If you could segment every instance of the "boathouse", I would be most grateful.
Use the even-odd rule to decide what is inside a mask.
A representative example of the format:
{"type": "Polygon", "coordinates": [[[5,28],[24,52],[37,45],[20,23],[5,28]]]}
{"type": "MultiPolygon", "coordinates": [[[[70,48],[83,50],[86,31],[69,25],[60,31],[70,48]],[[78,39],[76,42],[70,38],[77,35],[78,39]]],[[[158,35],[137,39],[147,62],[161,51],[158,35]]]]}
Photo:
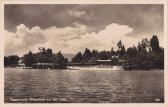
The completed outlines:
{"type": "Polygon", "coordinates": [[[25,64],[23,62],[23,58],[19,58],[21,59],[18,61],[18,66],[22,68],[26,67],[25,66],[25,64]]]}
{"type": "Polygon", "coordinates": [[[98,60],[95,62],[99,65],[114,65],[118,64],[119,60],[119,57],[117,56],[112,56],[111,59],[103,60],[98,60]]]}
{"type": "Polygon", "coordinates": [[[59,64],[53,63],[34,63],[32,67],[32,68],[39,69],[55,69],[60,68],[59,64]]]}

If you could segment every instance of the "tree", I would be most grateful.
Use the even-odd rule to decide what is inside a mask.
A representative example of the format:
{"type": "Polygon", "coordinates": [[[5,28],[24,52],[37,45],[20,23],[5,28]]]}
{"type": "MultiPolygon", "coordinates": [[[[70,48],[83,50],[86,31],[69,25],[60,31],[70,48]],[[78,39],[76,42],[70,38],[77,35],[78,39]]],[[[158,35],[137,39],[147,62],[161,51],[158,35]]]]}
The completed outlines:
{"type": "Polygon", "coordinates": [[[91,56],[95,58],[95,56],[96,58],[98,54],[98,50],[94,50],[91,52],[91,56]]]}
{"type": "Polygon", "coordinates": [[[111,57],[113,55],[115,55],[115,52],[112,46],[110,53],[111,53],[111,57]]]}
{"type": "Polygon", "coordinates": [[[4,66],[11,65],[18,65],[18,62],[20,58],[16,55],[12,55],[10,56],[4,57],[4,66]]]}
{"type": "Polygon", "coordinates": [[[150,48],[149,42],[147,38],[145,38],[140,41],[142,42],[138,42],[138,51],[142,52],[141,51],[147,52],[147,49],[150,48]]]}
{"type": "Polygon", "coordinates": [[[37,53],[37,62],[42,63],[46,63],[47,61],[47,53],[45,48],[44,47],[40,47],[39,50],[40,52],[37,53]]]}
{"type": "Polygon", "coordinates": [[[60,67],[63,68],[66,66],[67,61],[62,54],[60,50],[56,55],[56,58],[55,63],[59,64],[60,67]]]}
{"type": "Polygon", "coordinates": [[[119,53],[119,56],[120,58],[125,55],[126,52],[125,47],[124,45],[123,45],[119,53]]]}
{"type": "Polygon", "coordinates": [[[100,59],[105,60],[110,59],[108,56],[108,55],[106,51],[102,51],[101,53],[100,51],[100,57],[99,55],[100,59]]]}
{"type": "Polygon", "coordinates": [[[92,55],[89,49],[86,48],[83,54],[83,61],[86,62],[87,62],[91,59],[92,55]]]}
{"type": "Polygon", "coordinates": [[[79,63],[82,61],[82,54],[83,53],[79,52],[75,55],[76,56],[72,58],[72,62],[79,63]]]}
{"type": "Polygon", "coordinates": [[[121,40],[119,40],[118,44],[117,42],[118,50],[121,50],[123,46],[121,40]]]}
{"type": "Polygon", "coordinates": [[[52,56],[53,54],[52,49],[49,48],[46,50],[47,56],[52,56]]]}
{"type": "Polygon", "coordinates": [[[122,44],[121,39],[117,44],[118,48],[117,53],[118,54],[120,58],[126,53],[125,48],[126,47],[122,44]]]}
{"type": "Polygon", "coordinates": [[[141,46],[141,44],[142,43],[138,42],[138,46],[137,47],[139,52],[141,52],[143,50],[141,46]]]}
{"type": "Polygon", "coordinates": [[[160,48],[159,45],[159,41],[157,35],[153,35],[153,36],[150,41],[150,45],[152,49],[152,51],[159,52],[160,48]]]}
{"type": "Polygon", "coordinates": [[[46,59],[48,63],[52,63],[53,61],[53,54],[52,49],[48,48],[46,51],[46,59]]]}
{"type": "Polygon", "coordinates": [[[128,60],[133,58],[137,56],[138,52],[137,48],[135,47],[131,47],[127,49],[126,56],[125,56],[127,60],[128,58],[128,60]]]}
{"type": "Polygon", "coordinates": [[[29,67],[33,65],[34,62],[35,64],[35,58],[33,56],[32,52],[30,50],[27,55],[26,53],[23,57],[23,64],[24,62],[25,66],[29,66],[29,67]]]}

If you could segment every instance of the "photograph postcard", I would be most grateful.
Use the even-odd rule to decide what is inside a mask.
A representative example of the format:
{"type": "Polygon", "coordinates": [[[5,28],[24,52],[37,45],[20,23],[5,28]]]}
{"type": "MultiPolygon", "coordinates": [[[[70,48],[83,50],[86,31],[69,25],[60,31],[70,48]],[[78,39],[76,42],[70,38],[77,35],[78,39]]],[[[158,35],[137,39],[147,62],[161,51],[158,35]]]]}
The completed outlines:
{"type": "Polygon", "coordinates": [[[145,0],[147,1],[131,0],[126,1],[124,0],[103,0],[105,1],[93,0],[89,1],[79,0],[70,1],[64,0],[53,0],[49,1],[45,0],[30,1],[22,0],[2,0],[1,5],[1,25],[2,29],[1,36],[2,43],[1,60],[1,70],[2,78],[1,82],[2,86],[2,102],[1,100],[2,107],[17,106],[21,105],[30,106],[37,104],[50,106],[59,104],[59,106],[68,106],[74,104],[93,106],[92,104],[96,104],[98,106],[140,106],[147,106],[165,107],[167,104],[167,49],[167,0],[145,0]]]}

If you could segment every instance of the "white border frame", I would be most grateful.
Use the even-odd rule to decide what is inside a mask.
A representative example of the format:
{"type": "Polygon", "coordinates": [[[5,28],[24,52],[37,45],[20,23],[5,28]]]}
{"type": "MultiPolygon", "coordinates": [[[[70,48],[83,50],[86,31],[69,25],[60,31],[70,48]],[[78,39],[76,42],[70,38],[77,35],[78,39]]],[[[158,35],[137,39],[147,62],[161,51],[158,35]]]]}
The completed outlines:
{"type": "Polygon", "coordinates": [[[0,57],[0,83],[0,107],[20,107],[39,106],[44,107],[48,106],[53,107],[57,106],[66,107],[72,106],[73,107],[77,107],[82,106],[80,107],[90,106],[103,107],[101,106],[109,107],[113,106],[118,107],[123,107],[127,106],[132,107],[145,107],[143,106],[151,107],[149,106],[156,107],[163,107],[167,106],[168,107],[168,76],[167,72],[168,68],[168,54],[167,56],[168,50],[167,51],[168,46],[168,42],[167,44],[168,37],[167,26],[168,24],[167,19],[168,9],[167,4],[168,6],[168,1],[166,0],[86,0],[88,1],[84,0],[26,0],[0,0],[0,57]],[[35,103],[30,104],[30,103],[23,104],[19,103],[20,104],[10,103],[5,103],[4,105],[4,65],[3,61],[4,63],[3,57],[4,59],[4,4],[164,4],[164,50],[165,58],[164,81],[164,85],[165,103],[98,103],[94,104],[84,103],[72,103],[68,104],[52,103],[45,103],[41,104],[39,103],[33,104],[35,103]]]}

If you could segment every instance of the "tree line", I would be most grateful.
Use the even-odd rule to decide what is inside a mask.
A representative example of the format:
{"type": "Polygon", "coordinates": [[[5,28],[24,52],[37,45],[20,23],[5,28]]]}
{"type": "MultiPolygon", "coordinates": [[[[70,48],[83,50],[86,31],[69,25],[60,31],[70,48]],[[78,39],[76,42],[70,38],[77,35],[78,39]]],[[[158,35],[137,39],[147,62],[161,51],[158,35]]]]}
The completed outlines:
{"type": "MultiPolygon", "coordinates": [[[[153,35],[152,38],[149,39],[145,38],[140,41],[139,41],[137,46],[133,46],[126,49],[125,48],[125,47],[121,40],[117,43],[117,46],[119,48],[115,51],[112,46],[111,51],[105,51],[91,50],[87,48],[86,48],[84,52],[79,52],[73,57],[71,62],[74,63],[94,63],[98,60],[104,60],[111,59],[112,56],[118,56],[120,60],[125,60],[123,66],[128,66],[132,68],[139,69],[163,69],[164,67],[164,48],[160,47],[159,42],[157,35],[153,35]]],[[[22,57],[21,58],[17,56],[18,55],[6,56],[4,58],[4,65],[7,66],[14,66],[18,65],[18,61],[21,59],[22,63],[23,63],[27,66],[30,67],[35,63],[54,63],[58,64],[63,67],[64,67],[67,65],[68,61],[68,59],[63,56],[61,52],[61,51],[57,53],[53,53],[51,48],[46,49],[43,47],[41,47],[37,53],[33,53],[30,51],[22,57]]]]}
{"type": "Polygon", "coordinates": [[[5,66],[7,66],[13,64],[18,65],[18,62],[21,58],[21,63],[24,63],[25,65],[25,66],[29,67],[33,67],[31,66],[35,63],[54,63],[59,64],[59,66],[63,68],[64,67],[65,67],[68,61],[68,60],[69,59],[65,58],[64,57],[61,52],[61,51],[57,53],[53,53],[52,50],[53,49],[47,48],[49,49],[45,49],[44,47],[40,47],[42,48],[39,48],[39,52],[35,53],[33,53],[30,51],[26,54],[22,56],[24,57],[19,58],[17,55],[13,56],[4,57],[5,66]]]}
{"type": "Polygon", "coordinates": [[[131,67],[128,69],[134,69],[132,68],[139,69],[163,69],[164,67],[164,50],[161,46],[160,48],[159,41],[157,35],[153,35],[151,39],[147,40],[149,39],[145,38],[138,42],[138,44],[139,45],[130,47],[127,49],[125,49],[125,47],[121,40],[117,43],[117,46],[118,48],[115,52],[112,47],[111,50],[112,51],[100,51],[100,52],[97,50],[91,50],[87,48],[85,49],[84,53],[79,52],[72,58],[72,62],[75,63],[93,63],[97,61],[99,59],[104,60],[111,59],[111,56],[118,56],[120,60],[125,60],[125,62],[123,63],[125,67],[127,66],[131,67]]]}
{"type": "Polygon", "coordinates": [[[5,56],[4,59],[4,66],[10,66],[8,65],[13,66],[17,66],[18,64],[19,59],[20,60],[19,56],[15,55],[10,55],[12,56],[5,56]]]}

